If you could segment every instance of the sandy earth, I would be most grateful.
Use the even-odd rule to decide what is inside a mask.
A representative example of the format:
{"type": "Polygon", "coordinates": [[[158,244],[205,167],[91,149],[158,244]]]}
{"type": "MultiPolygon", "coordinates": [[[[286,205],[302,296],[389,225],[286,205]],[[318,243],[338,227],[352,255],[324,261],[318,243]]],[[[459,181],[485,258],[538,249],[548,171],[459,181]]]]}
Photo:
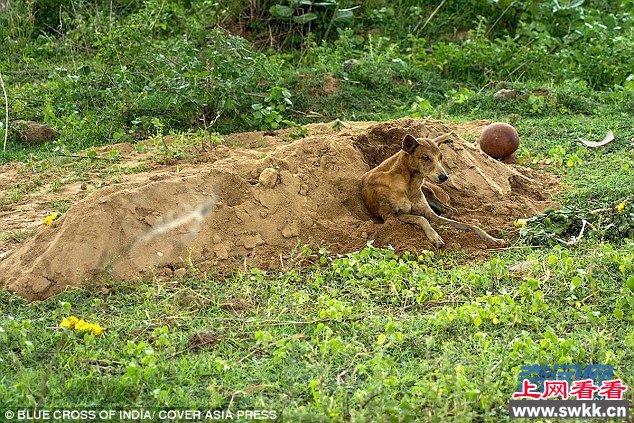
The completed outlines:
{"type": "MultiPolygon", "coordinates": [[[[383,223],[375,222],[366,212],[360,197],[360,176],[398,150],[404,134],[433,137],[453,130],[457,134],[441,146],[450,178],[442,187],[458,211],[455,219],[480,225],[495,237],[514,238],[513,221],[552,207],[551,194],[559,184],[555,176],[496,161],[481,153],[476,146],[462,138],[475,139],[488,122],[480,121],[463,124],[450,124],[432,120],[404,119],[380,123],[358,122],[308,125],[307,137],[291,141],[288,130],[271,135],[260,132],[226,135],[224,145],[197,150],[186,159],[162,161],[150,160],[151,152],[140,153],[130,144],[118,145],[120,169],[144,163],[144,171],[118,172],[99,187],[61,177],[66,183],[54,190],[41,188],[15,204],[0,206],[0,232],[35,230],[35,236],[20,241],[6,236],[0,241],[0,285],[31,300],[44,299],[72,286],[98,286],[104,279],[122,280],[157,274],[169,276],[191,266],[203,271],[250,265],[268,268],[283,267],[292,251],[302,245],[321,246],[336,254],[362,249],[371,239],[375,246],[392,245],[397,251],[433,249],[420,229],[393,219],[383,223]],[[55,197],[63,197],[71,206],[50,228],[40,224],[55,197]]],[[[447,228],[436,228],[450,250],[463,249],[475,256],[488,247],[475,235],[447,228]]],[[[35,178],[26,164],[10,164],[0,167],[0,189],[4,191],[35,178]]]]}

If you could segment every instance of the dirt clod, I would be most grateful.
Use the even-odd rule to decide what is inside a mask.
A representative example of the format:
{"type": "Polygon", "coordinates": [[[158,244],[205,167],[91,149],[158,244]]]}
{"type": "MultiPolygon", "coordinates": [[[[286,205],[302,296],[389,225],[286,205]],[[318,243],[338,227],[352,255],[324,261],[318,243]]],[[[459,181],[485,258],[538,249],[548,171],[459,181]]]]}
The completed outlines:
{"type": "Polygon", "coordinates": [[[188,350],[195,351],[207,348],[211,348],[220,342],[221,338],[211,333],[201,332],[197,333],[190,337],[187,347],[188,350]]]}
{"type": "Polygon", "coordinates": [[[255,306],[249,301],[245,299],[236,297],[220,304],[221,308],[228,311],[238,314],[241,314],[246,312],[250,312],[255,310],[255,306]]]}
{"type": "MultiPolygon", "coordinates": [[[[555,177],[515,165],[505,165],[485,155],[457,133],[475,140],[487,122],[449,125],[435,120],[403,119],[381,123],[348,122],[345,137],[331,124],[309,125],[306,138],[289,142],[282,129],[278,138],[270,138],[263,147],[263,132],[227,136],[228,141],[238,140],[242,147],[218,148],[202,160],[195,158],[178,173],[168,166],[148,172],[122,177],[121,184],[99,188],[83,199],[80,195],[52,228],[37,227],[36,235],[14,246],[0,263],[0,285],[31,300],[46,298],[74,286],[97,286],[101,279],[128,280],[149,275],[161,268],[181,269],[188,259],[201,271],[241,266],[280,267],[298,245],[323,246],[333,253],[346,253],[361,249],[372,239],[375,246],[393,246],[397,251],[433,249],[421,230],[392,218],[381,224],[372,219],[365,209],[360,196],[360,178],[367,171],[398,150],[404,134],[433,137],[453,130],[457,134],[441,145],[449,180],[433,191],[456,209],[455,219],[477,224],[494,236],[515,233],[513,222],[552,206],[549,195],[559,182],[555,177]],[[184,219],[215,197],[216,207],[203,217],[184,219]],[[267,169],[275,171],[275,185],[264,185],[260,179],[267,169]],[[154,237],[145,236],[176,221],[182,222],[154,237]]],[[[449,249],[465,250],[475,256],[485,254],[480,248],[482,241],[476,235],[437,226],[449,249]]],[[[14,227],[29,228],[16,215],[0,210],[14,227]]],[[[0,189],[5,181],[0,176],[0,189]]],[[[7,177],[7,184],[16,182],[7,177]]]]}
{"type": "Polygon", "coordinates": [[[46,124],[41,124],[33,121],[18,120],[11,122],[11,127],[16,135],[16,138],[25,143],[38,143],[52,140],[58,137],[59,133],[46,124]]]}
{"type": "Polygon", "coordinates": [[[173,276],[176,278],[182,278],[186,276],[187,272],[188,271],[184,268],[178,268],[173,272],[173,276]]]}
{"type": "Polygon", "coordinates": [[[516,90],[510,89],[501,89],[494,94],[494,98],[499,99],[512,99],[516,98],[519,94],[520,93],[516,90]]]}
{"type": "Polygon", "coordinates": [[[265,168],[261,173],[258,180],[260,184],[268,188],[274,188],[277,183],[278,173],[276,169],[270,168],[265,168]]]}

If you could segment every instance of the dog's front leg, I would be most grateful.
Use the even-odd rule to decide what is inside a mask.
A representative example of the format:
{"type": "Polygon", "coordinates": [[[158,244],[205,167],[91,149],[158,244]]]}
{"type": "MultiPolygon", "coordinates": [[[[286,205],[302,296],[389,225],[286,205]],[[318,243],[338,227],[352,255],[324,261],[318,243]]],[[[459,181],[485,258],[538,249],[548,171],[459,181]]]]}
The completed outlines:
{"type": "Polygon", "coordinates": [[[413,214],[429,218],[436,215],[422,191],[422,188],[416,188],[416,186],[410,187],[409,197],[412,205],[411,212],[413,214]]]}
{"type": "Polygon", "coordinates": [[[458,229],[469,232],[473,232],[486,241],[487,241],[496,246],[504,246],[507,244],[504,240],[493,237],[477,226],[453,220],[445,217],[439,216],[433,211],[422,192],[421,191],[412,193],[412,213],[414,214],[423,216],[430,221],[434,223],[446,224],[458,229]]]}
{"type": "Polygon", "coordinates": [[[496,246],[502,247],[506,245],[506,241],[493,237],[477,226],[461,222],[437,215],[435,213],[423,198],[424,202],[413,203],[412,212],[417,214],[419,212],[430,221],[434,223],[446,224],[458,229],[469,232],[473,232],[479,236],[482,239],[496,246]]]}
{"type": "Polygon", "coordinates": [[[444,246],[444,242],[442,238],[438,234],[431,226],[428,220],[424,217],[419,215],[409,214],[399,214],[395,216],[400,220],[406,223],[412,224],[420,227],[424,232],[426,236],[431,242],[435,246],[439,248],[444,246]]]}

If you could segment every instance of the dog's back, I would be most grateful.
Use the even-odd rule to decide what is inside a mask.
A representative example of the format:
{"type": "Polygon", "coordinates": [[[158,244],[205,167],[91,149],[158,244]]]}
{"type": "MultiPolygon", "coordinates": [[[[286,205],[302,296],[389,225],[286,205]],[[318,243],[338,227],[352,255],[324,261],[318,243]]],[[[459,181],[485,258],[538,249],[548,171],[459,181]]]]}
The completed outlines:
{"type": "MultiPolygon", "coordinates": [[[[375,217],[385,221],[392,214],[401,221],[419,226],[434,245],[439,247],[444,245],[444,241],[432,227],[427,219],[436,223],[447,224],[462,230],[474,232],[483,239],[499,246],[504,245],[504,240],[494,238],[476,226],[456,221],[437,215],[431,207],[422,191],[423,184],[428,180],[435,183],[441,184],[447,180],[448,176],[442,164],[442,153],[437,145],[450,137],[453,133],[448,133],[432,139],[425,138],[418,140],[409,134],[403,138],[401,150],[362,176],[362,196],[367,209],[375,217]]],[[[456,211],[450,207],[445,206],[446,211],[456,211]]]]}

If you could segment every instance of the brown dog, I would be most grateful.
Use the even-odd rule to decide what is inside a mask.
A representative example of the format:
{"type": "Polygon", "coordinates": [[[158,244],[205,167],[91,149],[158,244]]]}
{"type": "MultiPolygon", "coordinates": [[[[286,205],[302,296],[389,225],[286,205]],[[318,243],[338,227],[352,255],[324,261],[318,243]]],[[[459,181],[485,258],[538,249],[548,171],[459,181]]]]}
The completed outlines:
{"type": "Polygon", "coordinates": [[[362,193],[365,205],[373,216],[384,220],[393,215],[404,222],[416,225],[422,228],[426,236],[436,247],[444,246],[444,241],[431,226],[429,221],[436,223],[447,224],[464,231],[472,231],[485,240],[496,246],[505,246],[505,241],[491,236],[479,227],[439,216],[433,211],[421,189],[426,178],[435,183],[440,184],[444,183],[449,177],[442,165],[442,154],[437,144],[441,143],[450,137],[453,133],[448,133],[432,139],[424,138],[417,139],[408,134],[402,139],[402,149],[375,168],[364,174],[362,178],[362,193]]]}

